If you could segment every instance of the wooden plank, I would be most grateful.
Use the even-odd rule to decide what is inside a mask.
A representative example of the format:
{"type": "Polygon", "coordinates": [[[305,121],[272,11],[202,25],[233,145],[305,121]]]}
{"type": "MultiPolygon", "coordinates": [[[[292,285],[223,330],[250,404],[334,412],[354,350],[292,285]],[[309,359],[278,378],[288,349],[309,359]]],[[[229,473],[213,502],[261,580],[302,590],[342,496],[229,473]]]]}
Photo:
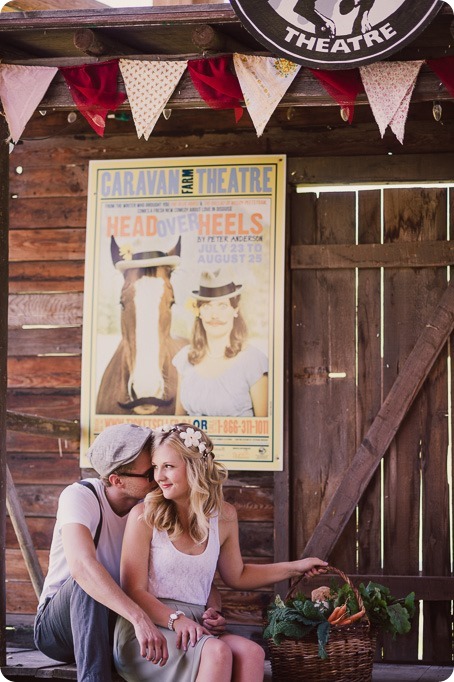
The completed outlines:
{"type": "Polygon", "coordinates": [[[451,332],[454,325],[454,285],[450,284],[444,294],[414,347],[386,398],[378,414],[363,440],[323,514],[317,527],[305,548],[304,555],[309,556],[317,553],[321,556],[328,556],[343,530],[371,477],[391,443],[403,419],[451,332]]]}
{"type": "MultiPolygon", "coordinates": [[[[85,228],[87,212],[86,199],[79,197],[54,197],[50,203],[47,198],[39,196],[26,198],[20,195],[10,202],[10,230],[23,229],[73,227],[85,228]]],[[[37,153],[42,157],[43,147],[47,148],[46,164],[52,158],[54,151],[61,157],[64,152],[54,147],[50,140],[42,141],[37,140],[26,144],[16,146],[12,160],[12,168],[19,166],[26,161],[21,155],[22,150],[29,164],[33,164],[33,160],[37,153]]],[[[73,157],[74,153],[74,148],[67,154],[73,157]]],[[[79,148],[83,148],[84,144],[79,144],[79,148]]],[[[66,138],[59,138],[62,142],[66,138]]],[[[69,143],[65,143],[65,149],[69,143]]],[[[92,148],[91,142],[88,147],[92,148]]]]}
{"type": "Polygon", "coordinates": [[[42,435],[65,439],[76,440],[80,438],[80,425],[78,421],[71,421],[59,419],[51,419],[33,415],[7,411],[7,429],[37,435],[42,435]]]}
{"type": "MultiPolygon", "coordinates": [[[[31,534],[34,546],[36,550],[43,549],[49,551],[53,530],[55,523],[55,518],[51,517],[33,517],[27,516],[27,525],[31,534]]],[[[6,547],[19,549],[19,547],[16,536],[9,517],[6,520],[6,547]]]]}
{"type": "MultiPolygon", "coordinates": [[[[5,556],[6,560],[6,572],[8,581],[12,580],[28,582],[29,576],[22,552],[20,549],[8,549],[5,556]]],[[[43,573],[46,574],[48,566],[48,562],[49,552],[46,550],[38,550],[36,554],[43,573]]]]}
{"type": "MultiPolygon", "coordinates": [[[[8,317],[8,235],[9,207],[8,154],[9,150],[7,144],[1,142],[0,147],[0,282],[0,520],[0,548],[5,547],[5,525],[4,520],[6,512],[6,458],[7,454],[6,437],[6,402],[7,380],[7,351],[8,317]]],[[[0,551],[0,666],[4,665],[6,657],[5,622],[5,567],[4,552],[0,551]]],[[[8,128],[2,108],[0,106],[0,140],[8,139],[8,128]]]]}
{"type": "Polygon", "coordinates": [[[72,327],[60,327],[47,329],[39,328],[30,329],[14,328],[10,329],[8,335],[8,355],[16,357],[23,356],[59,355],[63,354],[74,355],[80,355],[82,342],[82,329],[78,326],[72,327]]]}
{"type": "MultiPolygon", "coordinates": [[[[277,106],[281,108],[292,106],[338,106],[335,100],[331,98],[317,79],[312,76],[308,70],[302,68],[277,106]]],[[[431,102],[435,99],[439,101],[449,100],[452,95],[445,89],[440,90],[438,77],[427,66],[423,66],[418,77],[412,97],[415,101],[424,102],[431,102]]],[[[168,102],[169,108],[188,108],[203,109],[209,106],[202,98],[193,84],[189,75],[185,73],[179,83],[179,87],[173,92],[168,102]]],[[[63,77],[57,74],[39,104],[38,109],[48,109],[73,108],[74,104],[63,77]]],[[[16,64],[51,66],[62,66],[79,65],[95,61],[97,57],[59,57],[53,58],[33,57],[25,59],[8,59],[7,63],[16,64]]],[[[162,59],[164,55],[155,54],[151,55],[135,55],[129,55],[134,59],[162,59]]],[[[367,98],[365,94],[360,94],[357,98],[358,104],[367,103],[367,98]]],[[[124,91],[124,82],[119,78],[119,91],[124,91]]],[[[119,110],[127,109],[129,105],[120,105],[119,110]]],[[[110,57],[129,57],[118,54],[110,57]]]]}
{"type": "Polygon", "coordinates": [[[24,357],[8,359],[8,386],[13,387],[72,387],[76,388],[80,386],[81,358],[78,356],[63,357],[51,356],[36,358],[24,357]]]}
{"type": "Polygon", "coordinates": [[[86,197],[87,193],[87,176],[88,170],[87,166],[72,163],[68,164],[52,177],[52,182],[46,182],[49,175],[49,168],[31,168],[21,175],[12,176],[10,180],[10,192],[12,196],[22,197],[52,197],[56,196],[65,197],[86,197]]]}
{"type": "Polygon", "coordinates": [[[422,242],[403,242],[359,244],[353,250],[350,245],[316,245],[294,246],[291,250],[291,269],[331,269],[372,268],[389,267],[393,268],[443,266],[454,264],[454,243],[447,241],[424,241],[422,242]]]}
{"type": "Polygon", "coordinates": [[[37,228],[30,230],[23,229],[12,231],[10,237],[10,260],[15,261],[38,261],[42,262],[64,260],[70,260],[82,261],[85,256],[85,237],[86,233],[84,229],[71,228],[53,229],[42,229],[37,228]]]}
{"type": "MultiPolygon", "coordinates": [[[[357,331],[358,340],[357,401],[357,443],[361,442],[379,410],[382,396],[381,391],[381,276],[379,268],[363,269],[358,272],[357,331]]],[[[358,505],[358,570],[364,573],[375,573],[381,570],[381,479],[378,470],[373,476],[358,505]]],[[[358,239],[360,243],[354,250],[363,244],[376,243],[380,240],[381,223],[380,219],[381,211],[380,190],[360,192],[358,198],[358,239]]]]}
{"type": "Polygon", "coordinates": [[[428,156],[424,155],[413,157],[405,155],[371,156],[365,155],[353,157],[345,156],[331,156],[329,163],[322,157],[288,159],[288,174],[292,185],[303,184],[328,184],[332,183],[345,185],[345,179],[348,178],[348,184],[354,185],[366,183],[389,183],[391,179],[401,182],[418,182],[426,183],[432,181],[446,182],[452,178],[452,168],[454,161],[453,154],[428,156]]]}
{"type": "Polygon", "coordinates": [[[34,485],[26,485],[20,484],[16,486],[19,502],[25,515],[28,516],[32,515],[52,518],[55,522],[55,516],[57,509],[58,499],[65,485],[48,485],[44,484],[34,485]]]}
{"type": "Polygon", "coordinates": [[[242,520],[257,521],[273,521],[273,514],[274,506],[272,489],[260,489],[237,488],[233,487],[229,488],[224,488],[224,496],[226,501],[234,505],[238,512],[239,516],[242,520]]]}
{"type": "MultiPolygon", "coordinates": [[[[295,552],[300,555],[328,501],[333,494],[356,447],[355,416],[355,275],[352,271],[294,271],[293,276],[292,304],[293,312],[293,468],[294,484],[293,488],[294,508],[293,533],[296,541],[295,552]],[[344,374],[343,378],[329,379],[329,372],[344,374]]],[[[292,229],[292,243],[355,243],[355,205],[353,193],[340,193],[301,196],[292,229]]],[[[354,570],[356,553],[354,523],[342,537],[330,560],[348,570],[354,570]]]]}
{"type": "Polygon", "coordinates": [[[64,456],[60,456],[57,452],[54,456],[46,453],[8,453],[8,463],[11,473],[16,484],[29,484],[40,485],[44,480],[49,484],[54,484],[67,485],[69,480],[74,481],[80,479],[79,458],[78,451],[70,453],[65,452],[64,456]]]}
{"type": "Polygon", "coordinates": [[[12,294],[9,298],[9,326],[36,325],[82,325],[82,312],[83,298],[81,294],[77,293],[66,293],[64,294],[42,294],[28,295],[12,294]]]}
{"type": "Polygon", "coordinates": [[[41,452],[47,455],[54,454],[63,456],[67,453],[72,453],[79,450],[79,440],[75,441],[71,441],[66,439],[57,439],[53,437],[40,436],[11,431],[7,431],[7,447],[8,451],[17,452],[22,452],[23,454],[41,452]]]}
{"type": "Polygon", "coordinates": [[[44,577],[25,519],[18,491],[15,485],[8,467],[6,471],[7,479],[7,498],[6,503],[9,516],[13,525],[35,594],[39,599],[44,583],[44,577]]]}
{"type": "MultiPolygon", "coordinates": [[[[384,462],[385,485],[384,494],[384,568],[385,572],[416,574],[419,568],[420,521],[419,517],[421,486],[421,459],[427,454],[427,434],[435,427],[447,450],[447,422],[444,430],[439,418],[432,422],[429,404],[433,399],[435,412],[447,412],[447,386],[431,387],[434,367],[402,424],[384,462]],[[421,414],[426,414],[422,424],[421,414]]],[[[446,288],[446,272],[428,268],[416,270],[386,269],[384,276],[385,345],[384,356],[384,396],[388,392],[416,341],[440,294],[446,288]]],[[[384,193],[384,240],[409,242],[446,239],[446,189],[387,189],[384,193]]],[[[394,660],[410,660],[418,655],[418,634],[415,627],[404,642],[387,642],[386,653],[394,660]]],[[[446,634],[427,632],[426,644],[435,636],[446,642],[446,634]]],[[[431,498],[430,504],[434,512],[440,503],[431,498]]],[[[440,460],[443,456],[441,452],[434,458],[447,473],[440,460]]],[[[442,349],[437,361],[444,355],[446,360],[446,349],[442,349]]],[[[439,524],[438,539],[443,531],[443,524],[439,524]]],[[[439,565],[434,574],[444,574],[439,565]]],[[[423,513],[431,514],[426,505],[423,513]]],[[[423,468],[422,475],[426,481],[426,474],[423,468]]],[[[445,543],[450,533],[445,536],[445,543]]]]}
{"type": "MultiPolygon", "coordinates": [[[[47,390],[43,389],[9,389],[7,396],[7,408],[14,411],[45,416],[54,417],[56,413],[63,419],[69,419],[74,420],[80,418],[80,393],[74,389],[68,389],[64,390],[54,389],[47,390]]],[[[14,452],[14,450],[9,449],[9,453],[14,452]]]]}
{"type": "Polygon", "coordinates": [[[67,292],[83,293],[84,279],[84,269],[85,265],[83,261],[64,261],[16,262],[10,264],[10,285],[9,289],[11,294],[44,293],[67,292]]]}

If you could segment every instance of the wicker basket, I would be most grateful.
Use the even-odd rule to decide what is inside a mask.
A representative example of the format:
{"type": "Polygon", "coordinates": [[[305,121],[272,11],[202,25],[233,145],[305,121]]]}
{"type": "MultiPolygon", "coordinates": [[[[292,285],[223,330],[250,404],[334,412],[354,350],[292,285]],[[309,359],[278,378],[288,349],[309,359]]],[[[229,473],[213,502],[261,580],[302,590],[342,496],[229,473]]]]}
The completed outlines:
{"type": "MultiPolygon", "coordinates": [[[[273,682],[290,682],[297,679],[306,682],[371,682],[373,662],[376,644],[376,636],[371,631],[367,617],[350,624],[340,627],[332,626],[326,649],[329,658],[323,660],[319,658],[317,636],[315,630],[298,640],[286,638],[277,646],[271,639],[267,642],[269,648],[273,682]]],[[[342,571],[330,566],[326,572],[335,573],[348,583],[354,592],[360,609],[364,608],[360,595],[349,579],[342,571]]],[[[292,597],[301,578],[292,587],[287,595],[286,599],[292,597]]]]}

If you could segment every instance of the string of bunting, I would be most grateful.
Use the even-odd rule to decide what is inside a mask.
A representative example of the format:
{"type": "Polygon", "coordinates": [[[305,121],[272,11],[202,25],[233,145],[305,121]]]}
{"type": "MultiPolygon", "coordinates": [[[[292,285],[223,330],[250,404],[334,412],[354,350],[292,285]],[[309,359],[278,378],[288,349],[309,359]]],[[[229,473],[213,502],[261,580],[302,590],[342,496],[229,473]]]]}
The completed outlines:
{"type": "MultiPolygon", "coordinates": [[[[138,137],[148,139],[155,125],[186,70],[201,97],[212,109],[233,109],[237,123],[243,114],[243,100],[259,137],[262,134],[271,116],[302,67],[282,58],[236,54],[185,61],[148,61],[128,59],[114,59],[103,62],[69,67],[53,67],[0,64],[0,98],[13,142],[18,142],[28,121],[43,98],[57,71],[61,72],[78,109],[98,135],[104,136],[108,111],[114,112],[128,98],[138,137]],[[118,91],[118,75],[120,70],[127,93],[118,91]]],[[[356,97],[365,92],[383,138],[388,125],[402,144],[411,97],[422,65],[426,62],[454,98],[454,56],[434,60],[402,62],[378,62],[355,69],[332,71],[308,69],[345,113],[345,120],[352,124],[356,97]]]]}

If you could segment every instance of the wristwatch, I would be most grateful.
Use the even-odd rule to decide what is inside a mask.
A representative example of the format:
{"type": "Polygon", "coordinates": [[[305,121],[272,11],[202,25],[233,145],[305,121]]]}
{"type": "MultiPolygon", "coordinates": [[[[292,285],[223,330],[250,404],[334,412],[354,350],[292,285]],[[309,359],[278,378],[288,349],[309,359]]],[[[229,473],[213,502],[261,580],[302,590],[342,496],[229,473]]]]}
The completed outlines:
{"type": "Polygon", "coordinates": [[[180,610],[176,610],[175,612],[170,614],[167,626],[169,630],[173,631],[174,629],[174,623],[179,617],[180,615],[185,616],[184,612],[180,610]]]}

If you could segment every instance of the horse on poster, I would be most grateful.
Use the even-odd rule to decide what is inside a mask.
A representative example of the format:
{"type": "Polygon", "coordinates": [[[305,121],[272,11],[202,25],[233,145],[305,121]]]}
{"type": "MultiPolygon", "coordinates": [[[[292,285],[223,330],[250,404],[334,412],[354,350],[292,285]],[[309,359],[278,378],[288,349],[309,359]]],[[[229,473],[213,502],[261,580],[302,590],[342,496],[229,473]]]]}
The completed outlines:
{"type": "Polygon", "coordinates": [[[171,310],[175,299],[170,274],[180,261],[181,237],[173,249],[166,253],[158,251],[122,254],[115,238],[111,236],[111,254],[113,265],[125,276],[120,297],[122,338],[103,375],[97,395],[96,410],[97,414],[174,414],[177,383],[177,374],[171,359],[186,341],[171,338],[171,310]]]}

